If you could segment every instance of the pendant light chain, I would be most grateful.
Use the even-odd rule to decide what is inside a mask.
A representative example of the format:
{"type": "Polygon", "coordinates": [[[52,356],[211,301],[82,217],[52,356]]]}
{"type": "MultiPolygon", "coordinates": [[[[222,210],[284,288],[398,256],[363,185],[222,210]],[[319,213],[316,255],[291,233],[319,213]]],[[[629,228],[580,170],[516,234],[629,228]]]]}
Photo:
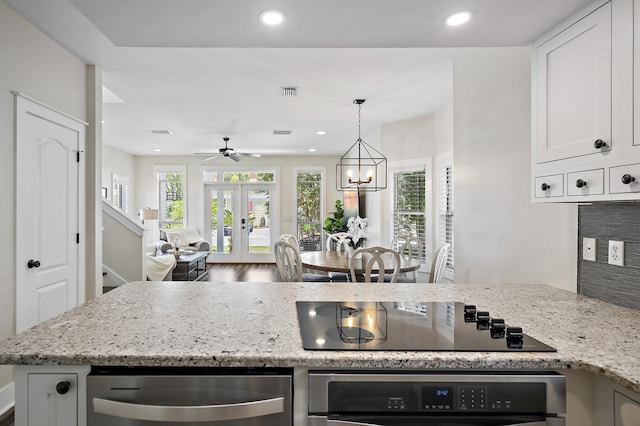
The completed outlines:
{"type": "Polygon", "coordinates": [[[358,139],[361,139],[361,103],[358,103],[358,139]]]}

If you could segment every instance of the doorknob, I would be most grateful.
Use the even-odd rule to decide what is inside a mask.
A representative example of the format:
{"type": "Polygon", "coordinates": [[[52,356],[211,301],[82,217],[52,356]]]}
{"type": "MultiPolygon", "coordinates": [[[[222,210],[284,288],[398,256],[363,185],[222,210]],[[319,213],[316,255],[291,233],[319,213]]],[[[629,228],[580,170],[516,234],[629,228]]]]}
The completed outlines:
{"type": "Polygon", "coordinates": [[[39,264],[41,263],[37,260],[30,259],[29,261],[28,259],[27,267],[30,269],[35,268],[39,268],[41,264],[39,264]]]}

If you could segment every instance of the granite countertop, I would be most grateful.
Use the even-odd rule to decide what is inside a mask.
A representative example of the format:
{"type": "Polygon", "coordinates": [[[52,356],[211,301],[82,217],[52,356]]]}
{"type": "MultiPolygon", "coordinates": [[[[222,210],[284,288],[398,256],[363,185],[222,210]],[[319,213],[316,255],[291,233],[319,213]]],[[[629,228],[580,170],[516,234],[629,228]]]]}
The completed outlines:
{"type": "Polygon", "coordinates": [[[636,392],[640,392],[640,338],[640,312],[617,306],[544,285],[418,284],[244,283],[177,282],[134,282],[121,287],[0,343],[0,364],[199,366],[275,366],[321,368],[408,368],[577,369],[605,376],[636,392]],[[522,326],[525,333],[556,348],[558,352],[542,353],[365,351],[307,351],[302,348],[295,305],[295,300],[424,301],[470,303],[501,317],[509,324],[522,326]]]}

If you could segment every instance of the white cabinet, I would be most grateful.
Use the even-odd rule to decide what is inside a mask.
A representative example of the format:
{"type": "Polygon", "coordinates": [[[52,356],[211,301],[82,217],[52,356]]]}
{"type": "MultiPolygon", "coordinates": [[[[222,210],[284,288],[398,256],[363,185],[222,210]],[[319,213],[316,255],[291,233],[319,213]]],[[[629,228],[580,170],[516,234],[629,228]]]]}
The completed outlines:
{"type": "Polygon", "coordinates": [[[77,366],[17,366],[15,375],[16,389],[15,424],[30,426],[86,426],[86,376],[89,371],[89,367],[77,366]]]}
{"type": "Polygon", "coordinates": [[[29,400],[28,415],[28,425],[31,426],[41,425],[45,426],[58,426],[77,425],[78,405],[77,374],[29,374],[28,381],[28,396],[29,400]]]}
{"type": "Polygon", "coordinates": [[[536,47],[537,145],[537,162],[541,163],[586,155],[601,156],[603,151],[611,149],[611,71],[612,57],[611,4],[607,3],[536,47]]]}
{"type": "Polygon", "coordinates": [[[534,43],[532,62],[532,202],[580,202],[626,200],[640,200],[640,71],[640,16],[640,0],[598,0],[534,43]],[[546,182],[553,177],[553,183],[546,182]]]}

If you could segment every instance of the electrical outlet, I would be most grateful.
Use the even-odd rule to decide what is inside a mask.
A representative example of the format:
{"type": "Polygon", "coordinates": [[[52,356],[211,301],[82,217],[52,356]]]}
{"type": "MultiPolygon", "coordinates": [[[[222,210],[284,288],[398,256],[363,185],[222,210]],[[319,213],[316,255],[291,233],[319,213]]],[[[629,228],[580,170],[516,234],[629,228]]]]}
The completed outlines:
{"type": "Polygon", "coordinates": [[[610,240],[609,242],[608,259],[608,263],[613,265],[624,266],[624,242],[620,241],[616,241],[610,240]]]}
{"type": "Polygon", "coordinates": [[[583,255],[582,253],[583,260],[590,261],[596,261],[596,238],[583,238],[583,255]]]}

